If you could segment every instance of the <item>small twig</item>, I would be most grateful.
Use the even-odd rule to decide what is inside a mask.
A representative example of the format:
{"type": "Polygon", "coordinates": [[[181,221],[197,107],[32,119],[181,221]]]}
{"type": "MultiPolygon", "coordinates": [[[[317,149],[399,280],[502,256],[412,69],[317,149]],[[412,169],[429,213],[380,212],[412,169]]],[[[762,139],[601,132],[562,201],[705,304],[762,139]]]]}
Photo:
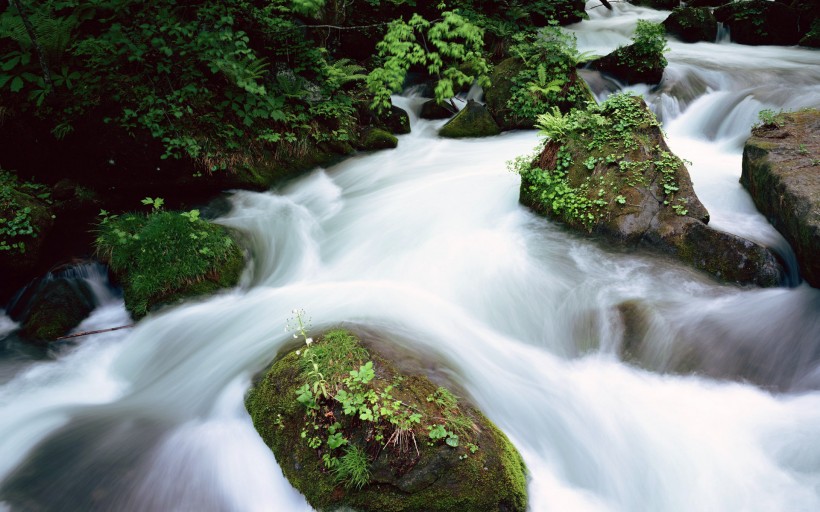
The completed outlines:
{"type": "Polygon", "coordinates": [[[106,329],[90,331],[86,331],[64,336],[59,337],[54,340],[60,340],[67,339],[101,333],[119,330],[134,327],[134,324],[130,324],[106,329]]]}

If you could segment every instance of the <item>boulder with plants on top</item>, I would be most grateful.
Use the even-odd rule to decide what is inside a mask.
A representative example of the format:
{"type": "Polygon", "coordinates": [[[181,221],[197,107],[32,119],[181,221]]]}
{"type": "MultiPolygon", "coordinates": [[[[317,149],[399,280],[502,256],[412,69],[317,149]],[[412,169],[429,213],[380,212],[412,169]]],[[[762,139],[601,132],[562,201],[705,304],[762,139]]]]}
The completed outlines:
{"type": "Polygon", "coordinates": [[[527,509],[526,472],[522,459],[505,435],[466,399],[456,397],[449,389],[433,384],[426,376],[401,370],[370,343],[366,346],[350,330],[330,330],[314,341],[305,331],[301,314],[297,313],[300,337],[304,344],[279,356],[249,392],[245,403],[257,431],[276,457],[286,478],[306,499],[311,506],[321,511],[351,509],[364,512],[439,511],[488,512],[492,511],[521,512],[527,509]]]}

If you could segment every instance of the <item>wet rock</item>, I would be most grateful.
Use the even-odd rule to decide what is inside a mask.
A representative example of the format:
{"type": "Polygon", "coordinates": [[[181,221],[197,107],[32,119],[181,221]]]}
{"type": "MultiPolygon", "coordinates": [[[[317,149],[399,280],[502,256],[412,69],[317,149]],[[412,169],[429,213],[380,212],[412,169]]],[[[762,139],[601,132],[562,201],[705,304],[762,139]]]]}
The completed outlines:
{"type": "Polygon", "coordinates": [[[438,103],[434,100],[429,100],[422,104],[420,116],[423,119],[435,120],[444,119],[448,119],[454,116],[453,107],[449,105],[443,105],[438,103]]]}
{"type": "Polygon", "coordinates": [[[717,35],[717,21],[710,9],[706,8],[680,7],[675,9],[663,23],[667,33],[685,42],[694,42],[701,41],[714,42],[717,35]]]}
{"type": "Polygon", "coordinates": [[[521,58],[511,57],[502,61],[495,66],[490,79],[492,84],[485,89],[485,101],[487,107],[499,126],[503,130],[532,128],[535,122],[534,118],[521,117],[507,105],[511,96],[513,87],[516,83],[515,77],[526,67],[521,58]]]}
{"type": "Polygon", "coordinates": [[[640,98],[623,95],[617,95],[585,112],[574,112],[576,129],[559,135],[548,141],[534,162],[519,170],[522,178],[520,194],[521,203],[544,215],[561,220],[576,230],[597,234],[629,246],[646,246],[673,256],[724,281],[774,287],[782,282],[782,270],[771,251],[752,242],[708,227],[708,212],[696,196],[684,163],[668,149],[656,119],[640,98]]]}
{"type": "Polygon", "coordinates": [[[661,54],[645,54],[638,45],[633,44],[626,46],[620,47],[603,57],[590,62],[589,67],[612,76],[626,84],[635,84],[639,83],[654,84],[660,83],[663,77],[666,61],[661,54]]]}
{"type": "Polygon", "coordinates": [[[96,305],[93,293],[88,284],[83,279],[73,279],[62,277],[53,278],[49,277],[41,280],[37,285],[31,287],[30,296],[25,300],[26,304],[15,312],[20,314],[21,330],[23,337],[38,343],[50,341],[67,334],[90,314],[96,305]]]}
{"type": "Polygon", "coordinates": [[[408,113],[399,107],[393,105],[389,113],[384,116],[383,122],[386,128],[393,134],[406,134],[411,132],[410,122],[408,113]]]}
{"type": "Polygon", "coordinates": [[[754,129],[744,148],[741,182],[749,191],[757,207],[789,242],[795,251],[801,273],[808,283],[815,287],[820,287],[820,214],[820,111],[815,109],[779,115],[773,124],[761,126],[754,129]]]}
{"type": "Polygon", "coordinates": [[[527,502],[525,468],[520,456],[504,434],[467,401],[434,384],[425,376],[402,371],[372,346],[365,347],[350,331],[337,330],[326,333],[310,347],[311,356],[293,350],[275,362],[249,393],[245,403],[256,429],[275,455],[286,477],[316,510],[407,511],[524,512],[527,502]],[[347,413],[341,402],[356,394],[371,392],[379,419],[365,418],[356,407],[347,413]],[[335,394],[331,397],[320,397],[309,384],[311,361],[316,361],[324,379],[335,394]],[[359,461],[361,480],[352,483],[350,474],[337,468],[348,466],[352,457],[359,461]],[[417,414],[416,419],[400,427],[388,419],[407,413],[417,414]],[[366,376],[369,363],[373,377],[360,387],[351,380],[353,373],[366,376]],[[448,432],[446,440],[430,435],[435,431],[448,432]]]}
{"type": "Polygon", "coordinates": [[[439,135],[443,137],[454,138],[477,137],[490,136],[499,134],[500,130],[494,119],[485,106],[470,99],[467,104],[457,115],[441,128],[439,135]]]}

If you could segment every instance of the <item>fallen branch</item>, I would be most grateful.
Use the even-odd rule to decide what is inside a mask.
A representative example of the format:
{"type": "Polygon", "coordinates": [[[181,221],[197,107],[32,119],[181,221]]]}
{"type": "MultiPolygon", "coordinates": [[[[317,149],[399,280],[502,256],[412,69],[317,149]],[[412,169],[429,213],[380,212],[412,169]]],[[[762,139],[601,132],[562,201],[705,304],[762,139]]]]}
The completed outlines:
{"type": "Polygon", "coordinates": [[[134,324],[130,324],[106,329],[90,331],[86,331],[64,336],[59,337],[54,340],[61,340],[101,333],[119,330],[134,327],[134,324]]]}

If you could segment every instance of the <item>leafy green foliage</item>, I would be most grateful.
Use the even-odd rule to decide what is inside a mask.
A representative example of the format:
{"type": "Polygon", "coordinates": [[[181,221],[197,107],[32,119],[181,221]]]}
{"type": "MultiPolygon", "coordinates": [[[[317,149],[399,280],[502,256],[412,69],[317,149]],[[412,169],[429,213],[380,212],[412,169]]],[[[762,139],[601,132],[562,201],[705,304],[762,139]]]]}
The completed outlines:
{"type": "Polygon", "coordinates": [[[309,448],[319,450],[325,467],[333,472],[337,480],[349,487],[359,488],[369,482],[369,460],[367,454],[390,448],[399,455],[418,450],[416,434],[426,429],[428,442],[445,444],[453,448],[459,447],[459,435],[470,440],[475,432],[473,422],[459,410],[458,399],[445,388],[439,388],[427,397],[427,404],[413,405],[400,375],[379,375],[379,366],[353,335],[344,330],[331,330],[316,342],[308,335],[308,324],[304,310],[293,310],[294,317],[288,322],[288,330],[294,331],[294,338],[304,341],[304,347],[298,350],[299,364],[304,384],[295,390],[296,402],[305,410],[305,422],[302,428],[301,437],[309,448]],[[360,429],[366,430],[368,442],[362,445],[360,429]]]}
{"type": "Polygon", "coordinates": [[[368,75],[367,85],[374,97],[372,108],[379,111],[386,111],[390,106],[390,94],[400,91],[409,68],[414,65],[421,66],[429,73],[438,79],[435,89],[435,100],[442,102],[454,96],[456,87],[471,84],[475,79],[482,85],[488,85],[489,66],[482,54],[483,42],[483,30],[453,11],[444,11],[440,21],[430,22],[417,14],[412,16],[408,22],[396,20],[391,23],[383,40],[377,44],[378,57],[384,61],[368,75]],[[460,64],[466,64],[471,73],[464,72],[460,64]]]}
{"type": "Polygon", "coordinates": [[[39,202],[51,204],[50,193],[44,185],[20,180],[11,172],[0,169],[0,251],[19,254],[26,254],[26,242],[38,237],[40,228],[34,218],[36,206],[39,202]]]}
{"type": "Polygon", "coordinates": [[[523,33],[513,36],[514,43],[509,52],[523,61],[525,66],[512,80],[513,84],[507,105],[517,117],[533,119],[540,115],[548,112],[557,105],[563,110],[581,106],[590,97],[587,92],[585,83],[577,77],[576,66],[589,57],[577,51],[575,35],[556,27],[546,27],[535,33],[523,33]]]}
{"type": "Polygon", "coordinates": [[[132,312],[139,316],[145,315],[151,305],[179,291],[196,285],[214,276],[233,274],[233,280],[237,278],[243,259],[239,248],[223,227],[206,222],[190,212],[184,216],[180,213],[160,211],[161,200],[151,200],[152,212],[148,214],[134,213],[115,215],[102,211],[96,241],[97,254],[117,273],[122,274],[127,305],[132,312]]]}
{"type": "Polygon", "coordinates": [[[629,51],[623,53],[626,64],[638,71],[656,67],[664,67],[669,63],[663,55],[669,50],[666,42],[665,33],[665,29],[663,25],[659,23],[655,23],[644,20],[638,20],[636,28],[632,38],[632,43],[629,47],[629,51]]]}

